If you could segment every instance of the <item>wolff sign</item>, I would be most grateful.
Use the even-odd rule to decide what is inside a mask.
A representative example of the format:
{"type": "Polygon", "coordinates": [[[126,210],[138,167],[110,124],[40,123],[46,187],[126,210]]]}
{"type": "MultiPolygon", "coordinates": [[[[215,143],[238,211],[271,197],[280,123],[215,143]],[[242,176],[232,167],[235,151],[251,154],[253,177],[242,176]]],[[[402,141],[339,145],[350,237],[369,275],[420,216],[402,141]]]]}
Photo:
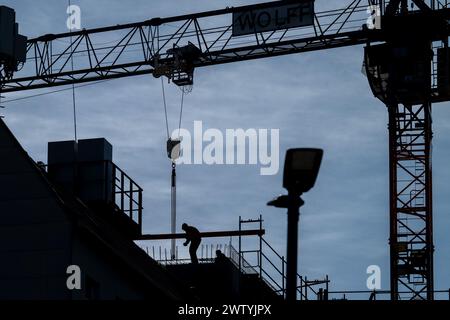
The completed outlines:
{"type": "Polygon", "coordinates": [[[239,36],[263,32],[306,26],[314,24],[314,0],[300,0],[298,1],[279,1],[258,5],[244,7],[239,11],[233,12],[233,21],[232,36],[239,36]]]}

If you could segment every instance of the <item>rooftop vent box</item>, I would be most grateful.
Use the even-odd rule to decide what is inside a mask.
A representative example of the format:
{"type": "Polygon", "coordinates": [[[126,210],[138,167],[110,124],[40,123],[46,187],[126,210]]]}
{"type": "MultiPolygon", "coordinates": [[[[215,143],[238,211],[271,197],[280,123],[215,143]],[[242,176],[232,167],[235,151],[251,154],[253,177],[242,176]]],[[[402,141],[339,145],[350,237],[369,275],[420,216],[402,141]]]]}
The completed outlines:
{"type": "Polygon", "coordinates": [[[77,195],[80,199],[86,202],[108,203],[112,201],[112,145],[104,138],[95,139],[79,140],[78,143],[74,141],[50,142],[48,146],[48,174],[52,181],[58,184],[68,191],[72,192],[77,195]]]}
{"type": "Polygon", "coordinates": [[[19,34],[19,25],[15,21],[15,10],[5,6],[0,6],[0,57],[3,63],[7,65],[8,71],[17,71],[18,64],[26,62],[27,41],[27,37],[19,34]]]}
{"type": "Polygon", "coordinates": [[[0,55],[4,57],[12,58],[14,54],[14,46],[15,24],[15,11],[8,7],[4,6],[0,6],[0,31],[1,35],[0,40],[0,55]]]}
{"type": "Polygon", "coordinates": [[[94,139],[79,140],[78,145],[78,149],[79,161],[87,162],[106,161],[112,161],[112,156],[113,150],[112,146],[106,139],[102,138],[94,139]]]}
{"type": "Polygon", "coordinates": [[[139,234],[140,230],[142,214],[142,189],[124,172],[112,162],[113,154],[112,144],[103,138],[73,141],[48,142],[48,177],[57,186],[75,195],[93,210],[105,216],[119,225],[121,229],[129,227],[133,234],[139,234]]]}

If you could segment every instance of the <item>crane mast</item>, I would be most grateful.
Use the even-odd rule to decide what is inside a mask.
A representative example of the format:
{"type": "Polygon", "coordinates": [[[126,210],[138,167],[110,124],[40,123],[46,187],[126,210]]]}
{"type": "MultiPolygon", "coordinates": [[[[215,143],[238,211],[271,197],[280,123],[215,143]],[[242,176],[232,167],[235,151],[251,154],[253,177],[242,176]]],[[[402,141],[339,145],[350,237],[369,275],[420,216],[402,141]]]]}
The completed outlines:
{"type": "Polygon", "coordinates": [[[390,255],[391,299],[433,299],[433,283],[432,175],[431,162],[432,121],[431,115],[432,103],[450,101],[449,67],[450,59],[448,48],[450,10],[447,0],[352,0],[346,7],[315,12],[315,0],[279,1],[164,18],[155,18],[140,22],[57,34],[47,34],[27,41],[27,60],[20,70],[12,74],[3,68],[1,74],[1,92],[5,93],[149,74],[166,77],[178,86],[193,85],[195,69],[207,66],[357,45],[366,45],[364,59],[367,77],[374,95],[386,105],[389,115],[390,203],[390,255]],[[292,4],[302,5],[304,24],[270,29],[236,30],[236,17],[245,12],[256,13],[276,6],[288,6],[292,4]],[[369,25],[372,19],[379,19],[379,25],[369,25]],[[71,69],[70,60],[75,60],[75,69],[71,69]],[[74,42],[64,41],[72,37],[74,42]]]}

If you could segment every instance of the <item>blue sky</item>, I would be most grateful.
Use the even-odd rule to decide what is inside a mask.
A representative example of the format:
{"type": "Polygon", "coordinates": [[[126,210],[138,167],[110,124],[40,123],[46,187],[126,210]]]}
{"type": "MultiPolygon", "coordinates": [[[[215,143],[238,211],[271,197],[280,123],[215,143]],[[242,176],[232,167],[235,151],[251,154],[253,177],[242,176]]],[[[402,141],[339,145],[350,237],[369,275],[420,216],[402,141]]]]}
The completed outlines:
{"type": "MultiPolygon", "coordinates": [[[[320,147],[326,152],[315,189],[304,196],[306,204],[302,209],[299,243],[299,272],[311,278],[321,278],[327,273],[332,281],[332,290],[365,290],[367,266],[375,264],[382,268],[382,289],[389,289],[388,242],[388,159],[387,112],[382,103],[374,98],[361,71],[363,46],[345,48],[202,68],[196,71],[194,91],[185,97],[183,128],[192,129],[194,120],[201,120],[206,128],[270,128],[280,129],[280,162],[284,162],[284,152],[290,147],[320,147]]],[[[165,233],[170,231],[170,164],[165,153],[166,136],[160,82],[149,75],[102,83],[77,89],[78,138],[106,137],[114,146],[114,161],[144,188],[144,231],[148,233],[165,233]]],[[[266,238],[282,255],[286,251],[286,214],[282,210],[266,207],[266,202],[282,192],[282,169],[276,176],[260,176],[258,166],[224,166],[186,165],[178,167],[178,222],[186,221],[204,231],[236,229],[239,216],[254,218],[262,214],[265,220],[266,238]]],[[[47,141],[73,139],[72,105],[71,92],[67,91],[10,103],[2,112],[8,125],[33,159],[46,161],[47,141]]],[[[448,184],[450,180],[449,156],[450,132],[448,103],[436,105],[433,110],[434,128],[433,170],[434,174],[435,289],[450,288],[449,261],[450,200],[448,184]]],[[[82,27],[89,28],[130,22],[258,2],[254,1],[143,1],[74,1],[82,9],[82,27]]],[[[66,31],[66,1],[46,0],[41,1],[15,0],[1,3],[15,8],[21,32],[29,37],[66,31]]],[[[177,127],[180,98],[178,87],[166,86],[171,130],[177,127]]],[[[338,8],[343,1],[316,0],[318,9],[338,8]]],[[[25,92],[6,95],[6,100],[46,91],[25,92]]],[[[228,239],[208,241],[226,243],[228,239]]]]}

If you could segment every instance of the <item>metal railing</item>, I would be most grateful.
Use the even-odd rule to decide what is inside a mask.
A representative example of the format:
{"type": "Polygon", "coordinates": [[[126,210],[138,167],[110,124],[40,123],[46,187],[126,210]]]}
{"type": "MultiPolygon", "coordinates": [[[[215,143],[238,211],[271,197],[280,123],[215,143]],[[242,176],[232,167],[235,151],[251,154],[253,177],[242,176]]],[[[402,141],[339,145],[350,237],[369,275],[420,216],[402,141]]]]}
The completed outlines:
{"type": "MultiPolygon", "coordinates": [[[[391,300],[391,290],[375,290],[371,291],[367,290],[344,290],[342,291],[332,291],[328,292],[329,300],[369,300],[373,301],[378,300],[391,300]]],[[[434,290],[434,300],[450,300],[450,289],[445,290],[434,290]]],[[[401,300],[401,296],[411,292],[398,292],[399,296],[399,300],[401,300]]]]}
{"type": "MultiPolygon", "coordinates": [[[[243,250],[241,239],[239,239],[239,250],[237,251],[241,257],[241,258],[237,260],[242,262],[238,265],[242,272],[243,270],[243,265],[242,261],[246,261],[245,256],[252,254],[256,255],[256,264],[251,265],[247,262],[246,268],[251,267],[272,290],[285,298],[286,292],[286,259],[282,256],[261,236],[259,236],[259,248],[254,250],[243,250]]],[[[308,281],[307,277],[303,278],[301,275],[297,274],[298,285],[297,288],[297,295],[300,300],[308,300],[308,295],[318,299],[325,298],[328,291],[329,280],[327,275],[324,280],[318,280],[308,281]],[[325,284],[325,288],[317,288],[317,286],[321,286],[325,284]]],[[[243,220],[239,217],[239,230],[242,230],[242,224],[256,223],[259,224],[260,229],[262,229],[262,216],[257,219],[243,220]]]]}
{"type": "Polygon", "coordinates": [[[243,257],[242,252],[240,254],[238,250],[236,250],[231,244],[229,247],[229,254],[228,256],[232,263],[238,268],[240,268],[240,271],[245,274],[258,274],[258,272],[253,265],[252,265],[243,257]]]}
{"type": "MultiPolygon", "coordinates": [[[[262,242],[264,247],[261,251],[261,275],[263,279],[276,289],[275,291],[284,297],[286,294],[286,259],[277,252],[265,239],[261,237],[262,242]],[[274,257],[269,258],[270,253],[274,257]],[[278,261],[278,265],[274,258],[275,257],[278,261]],[[272,271],[268,270],[267,265],[272,271]]],[[[315,298],[319,298],[320,290],[315,287],[326,284],[325,290],[328,291],[328,282],[329,284],[328,276],[323,280],[314,280],[310,281],[306,278],[297,273],[298,286],[297,287],[297,295],[300,300],[308,300],[311,295],[315,298]]]]}
{"type": "MultiPolygon", "coordinates": [[[[255,250],[243,250],[241,239],[239,239],[239,247],[237,250],[231,243],[223,245],[216,245],[210,244],[201,246],[198,259],[200,263],[213,263],[215,260],[215,254],[216,250],[220,250],[241,273],[245,275],[258,275],[261,280],[277,294],[284,298],[286,294],[286,259],[277,252],[261,235],[258,239],[259,241],[259,248],[255,250]],[[254,255],[254,257],[247,259],[248,255],[254,255]],[[254,258],[256,256],[256,263],[254,258]]],[[[329,281],[328,276],[323,280],[315,280],[311,281],[297,274],[298,285],[297,290],[297,295],[300,300],[317,299],[326,299],[327,295],[329,281]],[[326,288],[317,288],[324,285],[326,288]]],[[[171,251],[166,248],[153,246],[141,248],[151,257],[159,263],[163,265],[171,265],[188,264],[192,261],[187,258],[178,258],[178,247],[175,248],[175,255],[171,255],[171,251]]],[[[240,225],[239,230],[244,231],[241,227],[241,223],[258,223],[262,231],[262,216],[258,219],[254,220],[240,220],[240,225]]]]}
{"type": "Polygon", "coordinates": [[[142,197],[143,189],[136,183],[122,170],[111,161],[112,167],[112,185],[113,201],[119,210],[127,215],[130,219],[134,221],[142,228],[142,213],[143,209],[142,202],[142,197]]]}
{"type": "MultiPolygon", "coordinates": [[[[92,183],[97,184],[101,183],[103,185],[101,189],[99,187],[100,193],[95,197],[101,197],[98,200],[104,201],[106,205],[112,205],[114,209],[128,216],[132,221],[136,222],[139,226],[140,231],[142,231],[143,189],[121,169],[111,161],[107,160],[99,161],[85,161],[74,163],[67,163],[47,165],[41,162],[36,163],[42,170],[48,172],[53,170],[58,173],[53,173],[51,179],[58,184],[58,175],[63,170],[67,170],[73,175],[72,186],[71,188],[75,195],[82,200],[86,200],[80,194],[84,187],[92,183]],[[99,176],[96,172],[91,169],[98,167],[104,172],[99,176]],[[92,179],[84,170],[93,174],[96,178],[92,179]]],[[[88,198],[88,202],[93,199],[88,198]]]]}
{"type": "MultiPolygon", "coordinates": [[[[179,258],[178,253],[178,246],[175,247],[175,255],[172,255],[171,251],[161,246],[151,246],[150,249],[147,245],[146,247],[141,247],[150,257],[159,263],[163,265],[170,265],[187,264],[191,263],[191,258],[179,258]]],[[[224,254],[231,260],[231,254],[232,250],[229,244],[221,245],[223,244],[207,244],[203,245],[203,243],[199,249],[200,251],[198,257],[199,263],[213,263],[215,260],[215,254],[216,250],[220,250],[224,254]]]]}

